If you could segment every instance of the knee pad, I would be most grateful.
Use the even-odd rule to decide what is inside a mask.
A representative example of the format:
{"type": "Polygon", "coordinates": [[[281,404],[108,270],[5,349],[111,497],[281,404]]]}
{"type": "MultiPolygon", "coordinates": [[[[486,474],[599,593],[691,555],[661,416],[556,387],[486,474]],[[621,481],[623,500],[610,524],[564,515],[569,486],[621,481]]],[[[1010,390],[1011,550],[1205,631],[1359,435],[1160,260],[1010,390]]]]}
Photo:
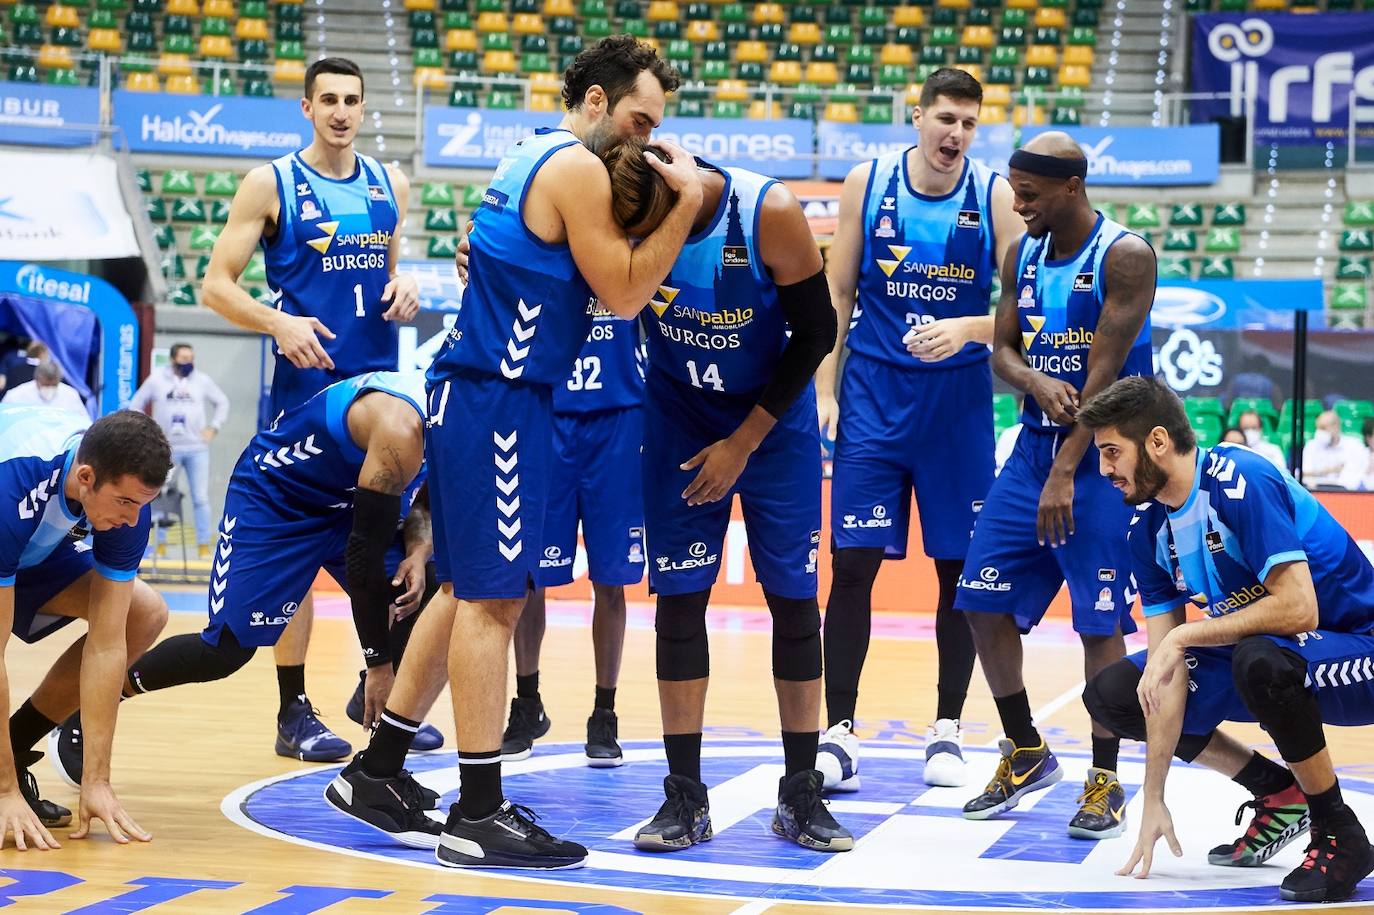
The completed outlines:
{"type": "Polygon", "coordinates": [[[860,547],[836,548],[832,552],[832,588],[861,587],[871,588],[881,566],[885,553],[884,548],[860,547]]]}
{"type": "Polygon", "coordinates": [[[1262,636],[1250,636],[1238,643],[1232,654],[1232,670],[1235,686],[1245,705],[1269,734],[1284,760],[1290,763],[1305,761],[1326,747],[1320,709],[1315,696],[1306,686],[1306,662],[1295,653],[1262,636]]]}
{"type": "Polygon", "coordinates": [[[1136,691],[1142,675],[1141,670],[1128,660],[1122,659],[1103,669],[1086,684],[1082,699],[1091,719],[1106,728],[1116,737],[1144,741],[1146,736],[1144,715],[1136,691]]]}
{"type": "Polygon", "coordinates": [[[655,625],[656,633],[657,675],[659,680],[682,681],[701,679],[709,676],[709,648],[705,620],[710,591],[706,590],[687,594],[658,596],[655,625]]]}
{"type": "Polygon", "coordinates": [[[773,622],[772,660],[774,677],[788,681],[807,681],[819,678],[822,672],[821,618],[816,598],[798,599],[786,598],[764,592],[773,622]]]}
{"type": "Polygon", "coordinates": [[[218,645],[210,645],[197,633],[189,633],[164,640],[132,664],[128,672],[129,680],[138,692],[150,692],[191,682],[202,683],[224,679],[241,669],[254,656],[255,648],[241,646],[229,631],[222,634],[218,645]]]}

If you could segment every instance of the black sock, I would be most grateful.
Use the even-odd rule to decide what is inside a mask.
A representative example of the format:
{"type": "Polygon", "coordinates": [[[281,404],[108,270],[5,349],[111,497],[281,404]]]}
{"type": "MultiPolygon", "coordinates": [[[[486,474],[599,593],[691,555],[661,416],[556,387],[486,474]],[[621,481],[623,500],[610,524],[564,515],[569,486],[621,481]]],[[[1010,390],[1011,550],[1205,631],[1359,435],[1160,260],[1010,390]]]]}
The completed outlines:
{"type": "Polygon", "coordinates": [[[701,753],[702,733],[664,735],[664,746],[670,773],[687,777],[696,782],[701,783],[701,753]]]}
{"type": "Polygon", "coordinates": [[[1326,823],[1333,819],[1340,813],[1346,809],[1338,781],[1327,790],[1318,794],[1308,794],[1304,792],[1308,802],[1311,819],[1314,825],[1326,823]]]}
{"type": "Polygon", "coordinates": [[[819,735],[816,731],[802,732],[781,731],[785,763],[785,775],[790,776],[797,772],[814,769],[819,735]]]}
{"type": "Polygon", "coordinates": [[[278,665],[276,669],[279,688],[279,718],[284,716],[289,706],[294,702],[305,697],[305,666],[303,664],[284,666],[278,665]]]}
{"type": "Polygon", "coordinates": [[[1295,784],[1295,778],[1290,770],[1254,751],[1251,758],[1233,780],[1257,797],[1264,797],[1284,790],[1295,784]]]}
{"type": "Polygon", "coordinates": [[[954,608],[954,600],[963,566],[963,560],[934,560],[939,584],[939,594],[935,624],[938,670],[936,719],[960,719],[968,690],[976,657],[976,652],[970,628],[963,612],[954,608]]]}
{"type": "Polygon", "coordinates": [[[1092,764],[1094,768],[1115,772],[1117,768],[1120,744],[1120,739],[1115,737],[1103,738],[1094,734],[1091,738],[1092,744],[1092,764]]]}
{"type": "Polygon", "coordinates": [[[361,766],[365,773],[375,778],[394,777],[403,767],[406,754],[409,750],[420,723],[403,717],[385,708],[363,755],[361,766]]]}
{"type": "Polygon", "coordinates": [[[539,698],[539,673],[537,670],[529,675],[516,675],[516,694],[518,698],[539,698]]]}
{"type": "Polygon", "coordinates": [[[503,799],[501,780],[500,749],[487,752],[471,753],[459,752],[460,792],[458,807],[464,819],[471,820],[481,819],[493,813],[501,806],[503,799]]]}
{"type": "Polygon", "coordinates": [[[846,548],[833,551],[831,591],[826,604],[823,633],[823,662],[827,723],[827,729],[844,720],[854,720],[860,678],[869,645],[871,626],[871,591],[884,557],[883,548],[846,548]]]}
{"type": "Polygon", "coordinates": [[[16,759],[20,754],[32,749],[41,739],[58,726],[58,722],[51,721],[33,706],[31,700],[26,700],[12,715],[9,723],[12,751],[16,759]]]}
{"type": "Polygon", "coordinates": [[[1042,739],[1032,720],[1027,693],[1024,689],[1016,693],[994,699],[1004,731],[1017,748],[1029,748],[1041,745],[1042,739]]]}
{"type": "Polygon", "coordinates": [[[614,711],[616,690],[616,687],[606,688],[597,685],[595,688],[595,700],[594,707],[598,709],[602,709],[614,711]]]}

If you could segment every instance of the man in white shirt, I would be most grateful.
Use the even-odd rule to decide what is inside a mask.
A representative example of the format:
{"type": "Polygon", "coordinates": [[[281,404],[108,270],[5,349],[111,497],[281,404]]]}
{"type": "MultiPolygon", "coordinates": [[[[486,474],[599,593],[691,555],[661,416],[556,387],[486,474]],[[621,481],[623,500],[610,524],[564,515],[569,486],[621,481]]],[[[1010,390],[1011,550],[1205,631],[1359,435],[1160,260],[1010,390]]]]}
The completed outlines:
{"type": "Polygon", "coordinates": [[[1324,486],[1353,488],[1352,484],[1359,479],[1367,466],[1369,458],[1368,452],[1356,437],[1342,435],[1340,419],[1334,411],[1327,410],[1320,414],[1317,421],[1317,431],[1315,437],[1305,445],[1303,452],[1303,483],[1309,488],[1324,486]]]}
{"type": "Polygon", "coordinates": [[[171,347],[171,363],[150,375],[134,395],[129,408],[149,413],[165,432],[172,448],[173,478],[179,468],[184,472],[191,497],[200,558],[210,558],[213,530],[208,492],[209,462],[209,445],[228,417],[230,401],[213,379],[195,369],[193,348],[187,343],[177,343],[171,347]]]}
{"type": "Polygon", "coordinates": [[[41,363],[35,368],[33,380],[18,385],[4,393],[3,402],[12,405],[29,405],[46,406],[70,411],[89,417],[89,412],[79,393],[71,386],[62,382],[62,370],[56,362],[49,360],[41,363]]]}
{"type": "Polygon", "coordinates": [[[1261,416],[1256,410],[1244,411],[1239,417],[1237,424],[1244,437],[1244,444],[1282,470],[1287,470],[1287,461],[1281,449],[1264,438],[1264,431],[1261,416]]]}

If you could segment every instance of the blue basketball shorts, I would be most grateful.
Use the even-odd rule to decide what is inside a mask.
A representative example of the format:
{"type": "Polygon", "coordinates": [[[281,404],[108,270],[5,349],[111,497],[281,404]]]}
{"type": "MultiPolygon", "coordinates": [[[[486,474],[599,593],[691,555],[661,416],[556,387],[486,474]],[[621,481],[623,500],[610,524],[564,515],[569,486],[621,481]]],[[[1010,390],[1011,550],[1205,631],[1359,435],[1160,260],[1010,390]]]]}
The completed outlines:
{"type": "Polygon", "coordinates": [[[817,595],[816,561],[820,540],[820,447],[813,388],[806,389],[753,454],[730,494],[713,504],[690,506],[681,496],[700,470],[681,471],[680,466],[708,446],[731,435],[756,404],[756,396],[735,397],[703,392],[651,370],[646,387],[643,462],[644,505],[650,558],[650,587],[665,596],[711,589],[720,569],[734,495],[739,494],[751,559],[758,580],[766,592],[785,598],[808,599],[817,595]]]}
{"type": "Polygon", "coordinates": [[[1098,450],[1090,444],[1075,473],[1073,509],[1074,532],[1065,545],[1055,548],[1037,543],[1036,523],[1038,502],[1063,434],[1022,429],[1010,458],[993,484],[979,515],[954,604],[960,611],[1011,614],[1024,633],[1040,621],[1063,583],[1069,586],[1074,629],[1085,636],[1135,632],[1132,616],[1131,561],[1126,537],[1134,510],[1099,472],[1098,450]]]}
{"type": "Polygon", "coordinates": [[[13,588],[14,598],[13,635],[30,644],[41,640],[71,622],[75,618],[39,612],[45,605],[94,568],[93,552],[87,542],[67,540],[58,545],[50,554],[35,566],[18,570],[13,588]]]}
{"type": "MultiPolygon", "coordinates": [[[[1314,630],[1292,638],[1266,636],[1277,644],[1301,656],[1307,663],[1307,686],[1315,693],[1324,724],[1343,726],[1366,726],[1374,723],[1374,635],[1314,630]]],[[[1182,729],[1185,734],[1204,735],[1212,733],[1223,721],[1254,722],[1255,718],[1245,706],[1234,685],[1231,658],[1233,647],[1190,648],[1184,653],[1190,682],[1182,729]]],[[[1147,650],[1128,655],[1129,660],[1143,670],[1147,660],[1147,650]]]]}
{"type": "Polygon", "coordinates": [[[541,588],[571,583],[580,521],[591,581],[599,584],[624,586],[640,581],[645,573],[644,534],[640,451],[643,440],[643,410],[637,406],[632,408],[554,415],[554,459],[550,492],[544,527],[545,545],[541,552],[536,583],[541,588]]]}
{"type": "Polygon", "coordinates": [[[946,370],[907,370],[851,352],[845,364],[840,395],[840,418],[834,456],[831,518],[833,547],[884,547],[890,559],[906,556],[911,493],[914,488],[925,554],[935,559],[963,559],[968,551],[974,523],[994,478],[994,447],[991,374],[986,360],[946,370]]]}
{"type": "Polygon", "coordinates": [[[464,601],[524,598],[535,579],[545,547],[544,526],[554,459],[550,386],[522,384],[484,373],[460,371],[429,385],[429,419],[426,431],[426,457],[430,471],[430,503],[438,581],[452,583],[454,596],[464,601]]]}

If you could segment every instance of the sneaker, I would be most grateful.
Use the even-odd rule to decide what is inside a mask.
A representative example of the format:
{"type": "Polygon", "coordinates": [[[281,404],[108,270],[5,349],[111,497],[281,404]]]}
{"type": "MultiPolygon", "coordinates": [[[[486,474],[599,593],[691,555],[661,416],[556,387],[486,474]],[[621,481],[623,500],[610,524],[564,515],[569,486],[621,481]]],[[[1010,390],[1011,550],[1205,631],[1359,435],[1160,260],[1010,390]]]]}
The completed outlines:
{"type": "Polygon", "coordinates": [[[823,791],[850,792],[858,791],[860,787],[858,751],[859,740],[852,732],[852,721],[847,719],[829,728],[820,738],[817,749],[816,768],[823,776],[823,791]]]}
{"type": "Polygon", "coordinates": [[[1295,782],[1284,790],[1245,802],[1236,811],[1235,825],[1240,826],[1246,809],[1253,807],[1255,811],[1244,834],[1233,842],[1215,847],[1208,853],[1208,863],[1219,866],[1242,867],[1257,867],[1300,836],[1307,833],[1311,826],[1307,799],[1295,782]]]}
{"type": "Polygon", "coordinates": [[[531,755],[533,742],[547,734],[551,726],[551,721],[544,712],[542,701],[539,697],[529,698],[518,697],[512,700],[508,725],[503,735],[500,759],[504,762],[512,762],[526,759],[531,755]]]}
{"type": "Polygon", "coordinates": [[[424,813],[436,806],[428,795],[438,795],[419,784],[406,769],[401,770],[395,777],[379,778],[367,774],[362,768],[363,753],[359,753],[326,788],[323,796],[337,810],[391,836],[402,844],[419,848],[437,848],[443,824],[424,813]]]}
{"type": "Polygon", "coordinates": [[[557,839],[536,824],[537,817],[532,810],[505,800],[495,812],[479,820],[468,820],[462,817],[457,803],[452,806],[448,820],[440,836],[435,855],[440,864],[452,867],[494,867],[540,869],[568,869],[584,866],[588,850],[578,844],[557,839]]]}
{"type": "Polygon", "coordinates": [[[711,839],[713,834],[709,813],[709,801],[706,786],[685,776],[670,774],[664,779],[664,791],[666,798],[653,820],[640,829],[634,840],[635,847],[644,851],[677,851],[711,839]]]}
{"type": "Polygon", "coordinates": [[[926,785],[944,787],[961,787],[965,782],[965,768],[962,753],[962,734],[959,719],[939,719],[926,730],[925,763],[923,769],[923,779],[926,785]]]}
{"type": "Polygon", "coordinates": [[[83,769],[84,751],[83,735],[79,709],[49,734],[47,743],[48,755],[58,775],[66,784],[75,789],[80,790],[83,769]]]}
{"type": "Polygon", "coordinates": [[[42,824],[48,828],[63,827],[70,824],[72,816],[69,809],[40,797],[37,781],[30,768],[44,755],[37,751],[17,754],[15,760],[20,792],[42,824]]]}
{"type": "MultiPolygon", "coordinates": [[[[427,752],[439,749],[443,746],[444,736],[435,726],[423,721],[411,741],[410,752],[427,752]]],[[[364,687],[365,671],[346,707],[346,716],[355,723],[362,726],[365,708],[364,687]]]]}
{"type": "Polygon", "coordinates": [[[340,760],[352,754],[352,747],[347,741],[330,731],[318,718],[318,711],[312,707],[307,698],[302,695],[291,703],[283,716],[278,718],[278,734],[275,744],[275,752],[281,756],[313,762],[327,762],[340,760]]]}
{"type": "Polygon", "coordinates": [[[618,720],[614,710],[595,708],[587,723],[587,738],[585,748],[586,763],[592,767],[603,768],[618,767],[624,763],[623,753],[617,741],[618,731],[618,720]]]}
{"type": "Polygon", "coordinates": [[[1068,835],[1075,838],[1096,840],[1118,837],[1124,833],[1126,799],[1124,790],[1115,772],[1097,768],[1089,768],[1082,793],[1077,797],[1081,807],[1068,826],[1068,835]]]}
{"type": "Polygon", "coordinates": [[[821,796],[823,777],[819,770],[805,770],[780,778],[778,802],[772,824],[772,830],[776,835],[790,840],[805,848],[819,851],[838,852],[851,850],[855,844],[852,834],[834,820],[821,796]]]}
{"type": "Polygon", "coordinates": [[[1282,899],[1289,901],[1314,902],[1334,902],[1343,900],[1352,895],[1358,883],[1374,870],[1374,852],[1363,828],[1347,807],[1338,817],[1327,823],[1313,823],[1310,842],[1303,862],[1282,881],[1280,890],[1282,899]]]}
{"type": "Polygon", "coordinates": [[[981,795],[968,802],[963,809],[963,816],[968,819],[979,820],[987,819],[1014,808],[1026,794],[1047,788],[1061,780],[1064,773],[1043,738],[1039,746],[1030,748],[1017,748],[1010,739],[1003,738],[998,742],[1002,757],[995,774],[981,795]]]}

